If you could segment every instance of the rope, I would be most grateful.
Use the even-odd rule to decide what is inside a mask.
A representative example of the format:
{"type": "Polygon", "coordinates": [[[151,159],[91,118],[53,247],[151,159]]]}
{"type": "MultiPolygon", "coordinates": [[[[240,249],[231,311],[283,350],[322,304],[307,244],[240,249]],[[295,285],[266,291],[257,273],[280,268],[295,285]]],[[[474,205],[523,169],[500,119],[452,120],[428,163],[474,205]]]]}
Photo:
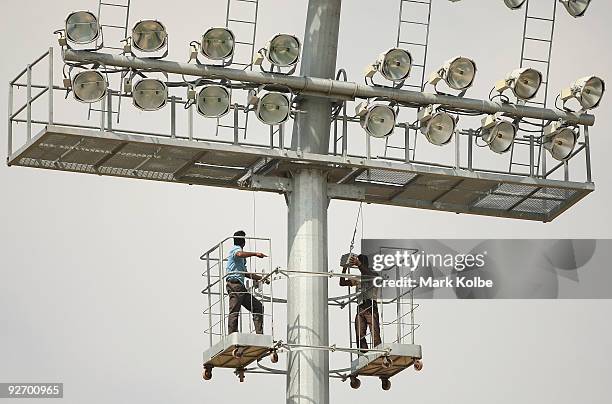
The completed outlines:
{"type": "MultiPolygon", "coordinates": [[[[363,206],[363,202],[361,202],[359,208],[356,221],[352,238],[350,246],[350,249],[349,254],[353,252],[354,248],[355,239],[356,237],[359,224],[362,213],[363,206]]],[[[363,220],[362,222],[362,239],[363,237],[363,220]]]]}

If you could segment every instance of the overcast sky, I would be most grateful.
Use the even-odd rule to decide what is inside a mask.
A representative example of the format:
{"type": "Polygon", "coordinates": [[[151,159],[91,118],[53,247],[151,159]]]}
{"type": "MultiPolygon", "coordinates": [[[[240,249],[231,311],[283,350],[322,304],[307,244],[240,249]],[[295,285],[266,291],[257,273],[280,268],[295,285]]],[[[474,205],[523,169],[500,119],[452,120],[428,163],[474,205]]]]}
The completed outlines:
{"type": "MultiPolygon", "coordinates": [[[[200,253],[239,228],[274,240],[274,265],[286,265],[286,205],[281,196],[1,166],[0,213],[0,382],[64,382],[67,403],[226,403],[231,398],[256,403],[284,402],[284,377],[250,375],[247,383],[238,384],[231,372],[216,371],[214,382],[201,381],[201,353],[207,346],[203,334],[200,253]]],[[[427,403],[469,402],[474,403],[608,403],[612,397],[610,359],[612,332],[609,323],[610,301],[424,301],[416,317],[422,325],[416,341],[423,346],[425,370],[417,375],[412,369],[397,377],[391,392],[381,393],[378,380],[365,380],[359,392],[338,381],[331,381],[331,402],[387,399],[393,403],[412,399],[427,403]]],[[[364,238],[610,238],[612,185],[607,154],[612,148],[609,96],[596,112],[598,119],[592,133],[593,171],[598,190],[552,223],[546,224],[379,206],[364,206],[364,238]]],[[[509,11],[500,0],[465,0],[455,4],[435,0],[428,71],[457,54],[473,57],[479,65],[479,75],[470,97],[486,97],[493,83],[519,63],[523,13],[509,11]]],[[[611,2],[595,1],[585,18],[572,20],[560,7],[550,83],[552,94],[578,77],[593,73],[612,78],[612,56],[609,50],[611,2]]],[[[58,44],[51,32],[60,28],[70,10],[97,8],[97,1],[56,0],[52,2],[22,0],[3,2],[1,43],[6,51],[0,69],[5,84],[49,46],[58,44]]],[[[395,44],[398,0],[344,1],[338,66],[347,68],[350,80],[361,81],[362,68],[379,53],[395,44]]],[[[225,0],[167,2],[137,0],[133,2],[131,22],[154,16],[164,21],[170,33],[170,60],[187,60],[187,44],[208,27],[225,24],[225,0]]],[[[303,36],[306,0],[261,0],[258,45],[277,32],[291,32],[303,36]]],[[[329,263],[334,263],[348,249],[358,205],[333,200],[329,213],[329,263]]],[[[146,115],[126,107],[125,124],[166,128],[168,114],[146,115]]],[[[56,106],[59,119],[84,121],[86,108],[69,100],[56,106]]],[[[331,343],[346,344],[346,313],[332,313],[331,343]]],[[[428,150],[429,156],[448,158],[449,150],[428,150]]],[[[484,156],[485,161],[504,165],[494,156],[484,156]]],[[[0,111],[6,111],[6,96],[1,96],[0,111]]],[[[342,358],[333,360],[336,366],[349,366],[342,358]]],[[[542,4],[553,0],[530,0],[542,4]]]]}

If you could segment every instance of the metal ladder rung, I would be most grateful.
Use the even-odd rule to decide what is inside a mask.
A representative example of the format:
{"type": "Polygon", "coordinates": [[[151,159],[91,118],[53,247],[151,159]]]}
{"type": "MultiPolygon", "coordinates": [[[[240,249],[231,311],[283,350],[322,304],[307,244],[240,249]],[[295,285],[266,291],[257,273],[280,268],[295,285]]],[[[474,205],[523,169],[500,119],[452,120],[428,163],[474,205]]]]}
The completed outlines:
{"type": "Polygon", "coordinates": [[[114,3],[110,3],[102,2],[101,5],[105,6],[118,7],[123,8],[127,8],[130,6],[128,5],[114,3]]]}
{"type": "MultiPolygon", "coordinates": [[[[528,58],[523,58],[524,61],[529,61],[541,63],[549,64],[549,61],[545,60],[536,59],[528,58]]],[[[542,84],[544,84],[543,82],[542,84]]]]}
{"type": "Polygon", "coordinates": [[[530,16],[525,17],[528,19],[540,20],[545,21],[552,22],[555,20],[553,19],[542,17],[530,16]]]}
{"type": "Polygon", "coordinates": [[[407,24],[411,24],[427,26],[429,24],[420,22],[408,20],[402,20],[399,22],[407,24]]]}
{"type": "MultiPolygon", "coordinates": [[[[234,126],[232,125],[225,125],[219,124],[221,125],[217,125],[222,128],[234,129],[234,126]]],[[[236,129],[241,130],[245,130],[248,128],[244,127],[239,127],[236,129]]]]}
{"type": "Polygon", "coordinates": [[[234,19],[232,19],[231,18],[227,20],[228,22],[241,23],[254,25],[257,23],[253,21],[240,20],[234,19]]]}
{"type": "Polygon", "coordinates": [[[418,43],[403,41],[399,41],[399,44],[411,45],[418,46],[426,47],[429,45],[425,44],[418,43]]]}
{"type": "Polygon", "coordinates": [[[104,24],[99,25],[103,28],[121,29],[124,30],[127,28],[124,26],[112,25],[104,24]]]}
{"type": "Polygon", "coordinates": [[[235,44],[242,45],[253,46],[256,44],[252,43],[239,41],[236,41],[235,44]]]}
{"type": "Polygon", "coordinates": [[[530,37],[525,37],[525,40],[529,40],[541,42],[545,42],[551,44],[552,46],[552,40],[550,39],[546,39],[530,37]]]}

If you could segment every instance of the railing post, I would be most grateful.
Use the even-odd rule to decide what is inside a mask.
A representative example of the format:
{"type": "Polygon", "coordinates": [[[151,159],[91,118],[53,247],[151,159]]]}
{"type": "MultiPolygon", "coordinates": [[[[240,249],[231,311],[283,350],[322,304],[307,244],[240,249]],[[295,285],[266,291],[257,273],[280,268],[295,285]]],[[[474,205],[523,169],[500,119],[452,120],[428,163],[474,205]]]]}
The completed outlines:
{"type": "Polygon", "coordinates": [[[591,155],[590,144],[589,127],[585,125],[584,127],[585,147],[586,170],[587,176],[587,182],[592,182],[592,176],[591,155]]]}
{"type": "Polygon", "coordinates": [[[188,111],[188,136],[190,141],[193,140],[194,136],[194,122],[193,105],[190,105],[188,111]]]}
{"type": "Polygon", "coordinates": [[[474,136],[472,131],[469,132],[468,141],[468,169],[473,172],[473,150],[474,136]]]}
{"type": "Polygon", "coordinates": [[[27,141],[30,142],[32,135],[32,78],[32,66],[28,64],[27,69],[27,141]]]}
{"type": "Polygon", "coordinates": [[[112,104],[113,91],[109,89],[107,93],[107,109],[106,113],[107,117],[107,129],[112,132],[113,126],[113,102],[112,104]]]}
{"type": "Polygon", "coordinates": [[[104,111],[105,113],[106,103],[106,97],[108,97],[108,92],[107,95],[102,98],[100,102],[100,128],[101,132],[105,132],[105,123],[106,117],[104,111]]]}
{"type": "Polygon", "coordinates": [[[13,101],[14,91],[13,84],[9,83],[8,107],[8,146],[7,163],[12,155],[13,143],[13,121],[12,117],[13,113],[13,101]]]}
{"type": "Polygon", "coordinates": [[[345,157],[347,156],[348,140],[348,127],[347,108],[347,104],[348,103],[344,102],[343,109],[342,130],[342,156],[345,157]]]}
{"type": "Polygon", "coordinates": [[[49,125],[54,125],[54,51],[53,47],[50,47],[48,56],[49,58],[49,78],[48,89],[49,95],[48,93],[49,98],[48,113],[48,121],[49,125]]]}
{"type": "Polygon", "coordinates": [[[284,123],[282,123],[279,128],[279,147],[282,151],[284,148],[284,123]]]}
{"type": "Polygon", "coordinates": [[[234,140],[234,144],[238,144],[239,142],[239,109],[238,104],[234,104],[234,140]]]}
{"type": "Polygon", "coordinates": [[[176,138],[176,97],[172,95],[171,100],[171,138],[176,138]]]}
{"type": "Polygon", "coordinates": [[[461,159],[461,153],[460,146],[461,148],[460,136],[460,131],[456,130],[455,133],[455,167],[456,169],[460,169],[461,159]]]}
{"type": "Polygon", "coordinates": [[[530,165],[529,167],[530,177],[534,177],[535,154],[534,146],[535,142],[535,138],[532,134],[530,137],[529,135],[530,153],[530,165]]]}
{"type": "Polygon", "coordinates": [[[406,163],[410,163],[410,129],[409,125],[405,125],[404,128],[405,134],[404,132],[405,140],[405,161],[406,163]]]}

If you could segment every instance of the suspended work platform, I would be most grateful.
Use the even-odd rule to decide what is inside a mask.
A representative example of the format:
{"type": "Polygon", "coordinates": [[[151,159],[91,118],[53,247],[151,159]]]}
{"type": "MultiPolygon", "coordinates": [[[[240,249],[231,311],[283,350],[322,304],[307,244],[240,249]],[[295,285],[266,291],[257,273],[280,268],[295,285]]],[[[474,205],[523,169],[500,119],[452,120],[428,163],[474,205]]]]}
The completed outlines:
{"type": "Polygon", "coordinates": [[[10,154],[8,161],[9,165],[139,179],[282,193],[291,192],[290,172],[298,166],[322,169],[328,172],[329,198],[452,212],[548,222],[553,220],[594,190],[595,186],[590,182],[575,182],[449,167],[441,167],[410,162],[399,162],[354,156],[312,154],[283,148],[264,147],[228,142],[191,140],[187,138],[166,137],[149,134],[135,134],[51,125],[47,125],[18,150],[10,154]]]}
{"type": "Polygon", "coordinates": [[[416,370],[420,370],[422,366],[420,359],[422,359],[422,351],[420,345],[410,344],[390,344],[384,343],[376,347],[374,351],[363,354],[353,361],[351,365],[351,387],[358,388],[360,384],[358,377],[362,376],[369,377],[377,377],[381,379],[383,383],[383,389],[387,390],[391,387],[390,382],[390,378],[407,369],[414,365],[416,370]]]}
{"type": "Polygon", "coordinates": [[[222,339],[203,354],[203,362],[205,371],[204,378],[208,379],[212,378],[212,368],[228,368],[237,370],[241,381],[245,380],[243,370],[254,362],[259,360],[273,353],[275,349],[273,339],[271,335],[265,335],[238,333],[234,333],[222,339]]]}

